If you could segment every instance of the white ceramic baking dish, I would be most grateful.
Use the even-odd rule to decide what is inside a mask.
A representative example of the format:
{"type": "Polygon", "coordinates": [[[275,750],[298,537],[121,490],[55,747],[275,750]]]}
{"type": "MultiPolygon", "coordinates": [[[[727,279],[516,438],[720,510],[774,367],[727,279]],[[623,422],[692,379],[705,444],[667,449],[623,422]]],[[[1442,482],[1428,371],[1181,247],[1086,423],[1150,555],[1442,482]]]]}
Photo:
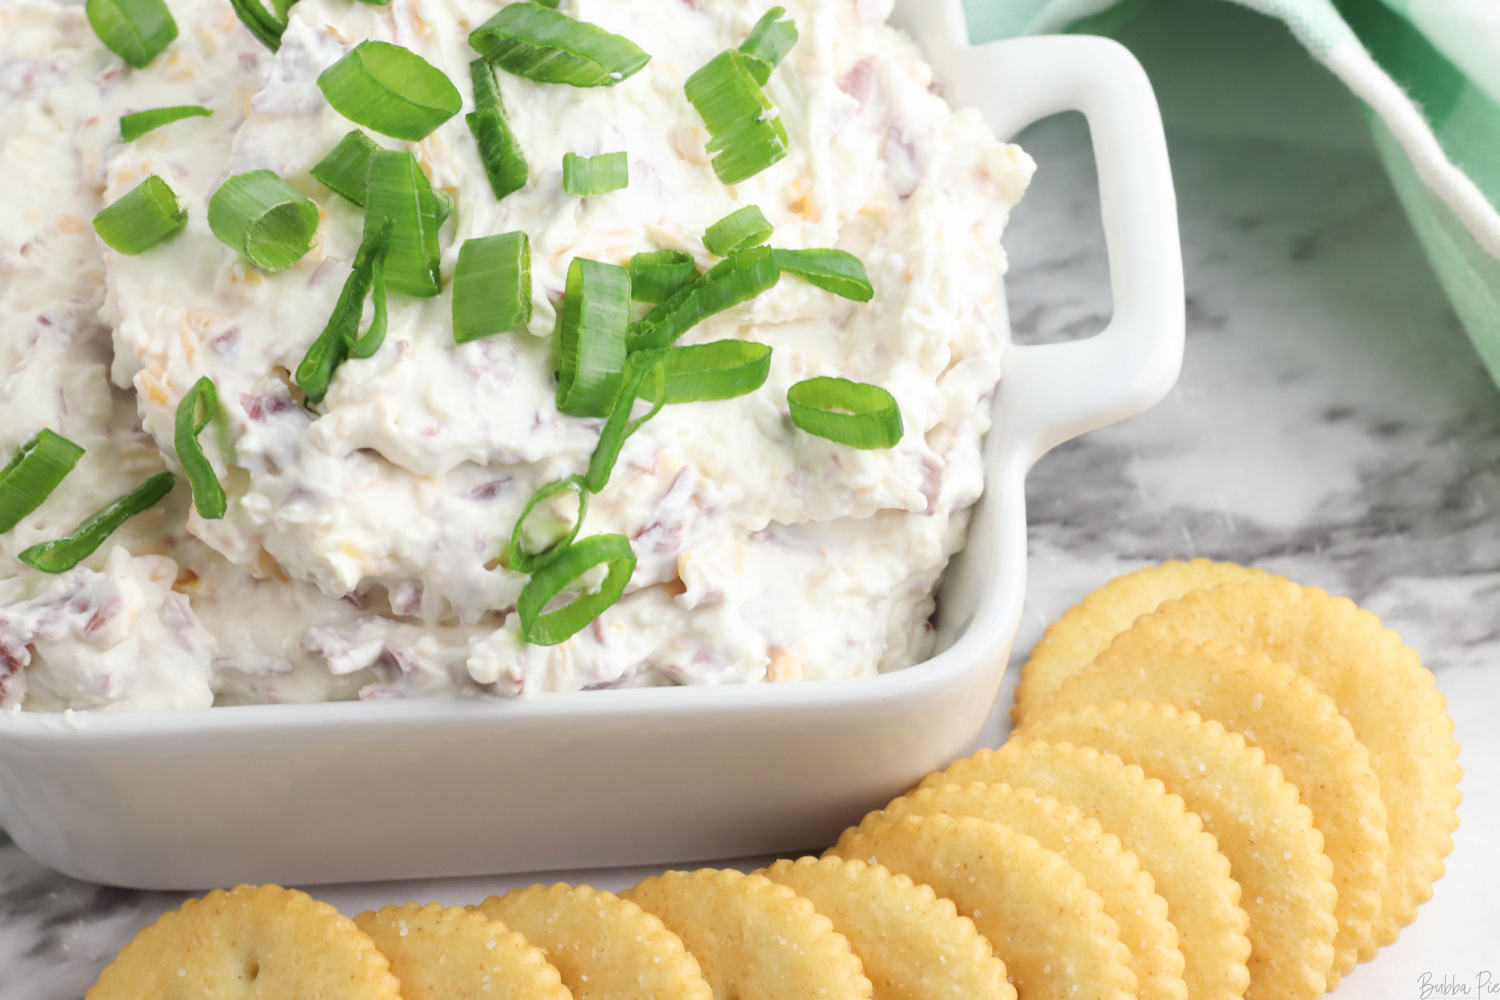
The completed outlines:
{"type": "Polygon", "coordinates": [[[180,889],[268,881],[297,884],[691,861],[794,850],[830,843],[841,827],[930,771],[969,751],[985,723],[1004,673],[1023,602],[1026,566],[1025,474],[1038,456],[1064,440],[1150,407],[1168,391],[1179,371],[1184,333],[1183,285],[1173,191],[1159,116],[1147,78],[1125,48],[1095,37],[1045,37],[970,47],[959,0],[904,0],[892,19],[920,39],[952,104],[977,106],[1002,138],[1053,112],[1080,110],[1089,119],[1098,165],[1116,315],[1105,332],[1081,342],[1008,348],[986,451],[987,485],[965,551],[952,562],[939,595],[939,654],[919,666],[866,680],[782,685],[668,688],[548,695],[517,700],[417,701],[228,708],[172,713],[0,716],[0,823],[24,850],[64,874],[121,886],[180,889]]]}

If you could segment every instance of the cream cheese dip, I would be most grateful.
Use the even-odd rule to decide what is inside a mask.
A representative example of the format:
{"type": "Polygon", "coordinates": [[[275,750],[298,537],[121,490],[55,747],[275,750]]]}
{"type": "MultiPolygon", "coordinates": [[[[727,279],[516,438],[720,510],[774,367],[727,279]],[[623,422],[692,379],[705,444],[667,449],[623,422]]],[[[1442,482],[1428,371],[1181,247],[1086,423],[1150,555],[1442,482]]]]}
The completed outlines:
{"type": "Polygon", "coordinates": [[[746,181],[725,186],[711,169],[703,120],[683,92],[687,78],[721,51],[739,45],[768,5],[716,0],[563,0],[563,12],[634,41],[652,60],[616,86],[579,88],[496,74],[529,174],[525,187],[497,202],[462,113],[412,144],[369,133],[382,147],[408,150],[455,208],[441,229],[443,294],[431,299],[389,295],[389,333],[375,356],[343,362],[320,406],[305,407],[291,375],[330,317],[361,240],[363,213],[308,173],[353,126],[324,99],[317,77],[366,38],[405,46],[448,75],[471,110],[469,33],[505,5],[489,0],[300,0],[273,55],[242,27],[224,0],[173,0],[180,37],[145,69],[131,69],[98,42],[79,9],[27,0],[0,7],[0,460],[45,427],[88,449],[82,461],[37,511],[0,539],[0,704],[25,709],[138,709],[485,692],[513,695],[627,685],[748,683],[853,678],[906,667],[930,655],[932,592],[983,488],[980,446],[1001,372],[1000,233],[1035,166],[1016,146],[999,143],[974,111],[949,109],[913,42],[884,24],[885,5],[859,0],[785,2],[801,37],[764,86],[788,133],[788,156],[746,181]],[[500,559],[523,507],[541,485],[586,470],[605,421],[558,413],[556,324],[569,266],[576,256],[625,266],[635,253],[672,248],[712,267],[703,231],[748,204],[765,213],[777,249],[842,248],[863,260],[875,297],[854,303],[785,273],[773,289],[691,327],[679,345],[740,338],[773,348],[766,384],[739,399],[669,405],[626,441],[607,486],[590,501],[580,535],[624,534],[638,561],[623,597],[570,639],[552,646],[525,643],[515,605],[527,578],[500,559]],[[199,517],[184,479],[166,502],[131,520],[75,570],[47,576],[15,558],[162,469],[181,470],[172,435],[178,402],[205,375],[216,385],[221,414],[201,441],[230,500],[223,520],[199,517]],[[207,202],[227,177],[262,168],[276,173],[320,207],[316,244],[295,266],[271,275],[248,264],[209,231],[207,202]],[[518,230],[531,239],[532,319],[527,329],[454,344],[450,279],[464,240],[518,230]],[[788,417],[787,389],[817,375],[884,386],[899,404],[905,434],[893,448],[860,450],[800,431],[788,417]],[[189,215],[184,231],[136,257],[104,248],[88,222],[151,174],[169,183],[189,215]],[[581,199],[562,190],[563,154],[626,153],[629,187],[581,199]],[[120,114],[184,103],[214,111],[120,143],[120,114]]]}

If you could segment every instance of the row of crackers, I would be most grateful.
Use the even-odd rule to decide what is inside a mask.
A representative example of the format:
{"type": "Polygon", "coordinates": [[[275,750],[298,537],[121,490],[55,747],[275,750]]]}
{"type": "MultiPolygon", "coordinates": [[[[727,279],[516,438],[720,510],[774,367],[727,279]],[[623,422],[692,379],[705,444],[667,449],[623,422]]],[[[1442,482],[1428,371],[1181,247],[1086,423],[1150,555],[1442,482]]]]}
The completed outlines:
{"type": "Polygon", "coordinates": [[[410,904],[348,918],[302,893],[274,886],[242,887],[190,901],[141,932],[104,971],[86,1000],[252,997],[324,1000],[787,1000],[1189,1000],[1316,997],[1397,935],[1431,893],[1457,824],[1457,748],[1441,697],[1414,653],[1370,614],[1322,592],[1228,563],[1167,563],[1113,581],[1051,626],[1022,675],[1011,742],[956,763],[853,827],[823,857],[781,861],[754,874],[708,869],[652,877],[618,896],[580,885],[531,886],[468,908],[410,904]]]}

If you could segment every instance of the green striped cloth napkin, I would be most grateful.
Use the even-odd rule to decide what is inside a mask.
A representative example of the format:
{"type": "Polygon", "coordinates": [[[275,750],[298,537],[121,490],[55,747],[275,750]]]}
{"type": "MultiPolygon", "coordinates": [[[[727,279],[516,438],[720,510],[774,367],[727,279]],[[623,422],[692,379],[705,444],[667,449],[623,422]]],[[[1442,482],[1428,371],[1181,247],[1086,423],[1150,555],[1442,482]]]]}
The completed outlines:
{"type": "MultiPolygon", "coordinates": [[[[1492,377],[1500,384],[1500,151],[1500,0],[1231,0],[1284,22],[1306,50],[1363,101],[1375,144],[1429,259],[1492,377]]],[[[1102,29],[1139,0],[965,0],[971,41],[978,43],[1012,36],[1102,29]]]]}

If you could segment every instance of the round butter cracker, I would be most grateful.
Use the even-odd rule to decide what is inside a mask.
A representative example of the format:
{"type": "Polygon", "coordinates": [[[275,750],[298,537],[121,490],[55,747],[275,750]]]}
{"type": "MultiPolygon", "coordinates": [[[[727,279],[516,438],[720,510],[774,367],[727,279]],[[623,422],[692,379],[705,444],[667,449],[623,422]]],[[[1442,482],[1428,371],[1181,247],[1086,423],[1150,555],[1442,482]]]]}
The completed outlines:
{"type": "Polygon", "coordinates": [[[550,886],[537,885],[488,898],[474,909],[520,933],[556,967],[575,1000],[712,1000],[712,993],[696,962],[676,935],[666,929],[660,919],[612,893],[560,883],[550,886]]]}
{"type": "Polygon", "coordinates": [[[1101,897],[1106,914],[1117,923],[1119,940],[1130,950],[1130,966],[1138,979],[1140,1000],[1188,1000],[1188,991],[1183,979],[1184,959],[1178,947],[1178,933],[1168,918],[1167,902],[1155,892],[1152,878],[1142,870],[1136,857],[1122,848],[1119,838],[1105,832],[1097,821],[1049,796],[1040,796],[1029,788],[978,784],[920,789],[867,816],[864,823],[894,822],[905,816],[945,815],[974,817],[999,824],[1036,839],[1043,848],[1054,851],[1083,875],[1086,885],[1101,897]]]}
{"type": "Polygon", "coordinates": [[[1016,1000],[1016,991],[1007,980],[1005,967],[968,918],[959,915],[951,899],[938,897],[928,885],[915,885],[909,877],[856,860],[805,857],[795,861],[783,860],[758,873],[808,899],[847,939],[873,985],[873,1000],[1016,1000]]]}
{"type": "Polygon", "coordinates": [[[1222,643],[1198,643],[1190,640],[1126,652],[1105,652],[1092,667],[1072,677],[1033,708],[1027,719],[1032,723],[1056,712],[1106,705],[1114,701],[1171,704],[1242,735],[1249,746],[1258,747],[1299,792],[1324,840],[1324,850],[1333,864],[1337,901],[1333,912],[1340,928],[1334,941],[1335,963],[1328,982],[1330,991],[1353,968],[1379,908],[1389,846],[1380,787],[1366,750],[1332,701],[1291,667],[1222,643]]]}
{"type": "Polygon", "coordinates": [[[1178,930],[1178,945],[1184,959],[1183,977],[1192,1000],[1241,1000],[1250,981],[1246,963],[1252,949],[1246,934],[1249,918],[1239,905],[1240,887],[1230,876],[1229,864],[1196,814],[1187,811],[1181,799],[1166,792],[1160,781],[1146,778],[1140,769],[1089,747],[1016,739],[997,750],[982,750],[923,780],[922,788],[941,789],[950,784],[967,785],[977,782],[1027,788],[1054,797],[1096,820],[1138,858],[1141,868],[1152,876],[1157,894],[1167,901],[1169,918],[1178,930]]]}
{"type": "Polygon", "coordinates": [[[1283,581],[1270,580],[1217,587],[1167,603],[1113,640],[1111,655],[1122,655],[1172,640],[1223,641],[1290,665],[1332,699],[1368,751],[1386,809],[1390,851],[1380,910],[1359,956],[1366,961],[1380,948],[1395,941],[1400,929],[1415,919],[1417,907],[1431,897],[1433,882],[1442,876],[1458,821],[1458,747],[1444,699],[1419,657],[1374,615],[1345,599],[1283,581]]]}
{"type": "Polygon", "coordinates": [[[1079,604],[1072,606],[1048,627],[1023,669],[1012,711],[1013,722],[1021,726],[1032,704],[1058,688],[1069,677],[1090,665],[1109,645],[1114,636],[1130,628],[1137,618],[1153,611],[1164,602],[1196,590],[1271,576],[1260,569],[1196,558],[1190,561],[1170,561],[1120,576],[1087,595],[1079,604]]]}
{"type": "Polygon", "coordinates": [[[1313,1000],[1325,993],[1337,927],[1332,913],[1337,894],[1331,880],[1333,866],[1322,850],[1323,841],[1295,790],[1257,749],[1247,747],[1242,737],[1171,706],[1115,703],[1111,706],[1050,715],[1028,727],[1028,733],[1043,740],[1089,746],[1116,755],[1155,778],[1202,818],[1204,827],[1215,836],[1242,891],[1241,904],[1250,918],[1249,1000],[1313,1000]]]}
{"type": "Polygon", "coordinates": [[[1034,838],[975,817],[907,816],[894,823],[868,822],[846,833],[828,854],[880,865],[932,887],[937,894],[949,898],[992,943],[1019,995],[1027,1000],[1133,1000],[1137,993],[1137,979],[1129,967],[1130,953],[1118,939],[1116,923],[1106,915],[1102,899],[1085,884],[1084,878],[1055,852],[1043,848],[1034,838]]]}

